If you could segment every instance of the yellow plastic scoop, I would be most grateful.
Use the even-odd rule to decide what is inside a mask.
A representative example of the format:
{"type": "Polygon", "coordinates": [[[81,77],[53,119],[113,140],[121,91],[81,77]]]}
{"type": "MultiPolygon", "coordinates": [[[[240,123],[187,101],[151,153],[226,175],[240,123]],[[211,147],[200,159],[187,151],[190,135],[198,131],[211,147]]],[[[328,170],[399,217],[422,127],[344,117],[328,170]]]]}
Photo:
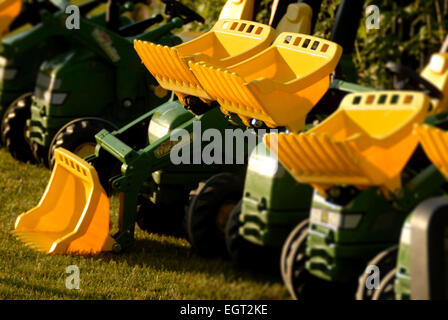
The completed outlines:
{"type": "Polygon", "coordinates": [[[22,4],[21,0],[0,0],[0,35],[3,35],[8,29],[10,25],[16,17],[20,14],[21,10],[22,4]]]}
{"type": "Polygon", "coordinates": [[[448,133],[436,127],[424,124],[419,124],[414,126],[414,132],[417,136],[424,150],[428,157],[431,161],[439,170],[443,174],[446,179],[448,179],[448,133]]]}
{"type": "Polygon", "coordinates": [[[134,42],[135,49],[146,67],[165,89],[175,91],[181,99],[186,95],[193,95],[209,101],[213,99],[201,86],[189,68],[188,61],[195,59],[211,61],[223,67],[235,64],[248,58],[268,47],[274,39],[275,30],[268,26],[251,21],[228,19],[223,19],[216,23],[212,30],[193,40],[175,47],[163,46],[140,40],[134,42]]]}
{"type": "Polygon", "coordinates": [[[27,245],[39,251],[50,253],[71,253],[90,254],[111,250],[115,240],[109,235],[109,200],[100,183],[95,169],[82,159],[62,148],[57,148],[55,152],[55,166],[45,193],[37,206],[29,211],[20,215],[16,220],[14,234],[27,245]]]}
{"type": "Polygon", "coordinates": [[[190,63],[190,67],[204,89],[216,100],[220,103],[223,112],[237,113],[244,121],[253,118],[263,121],[270,127],[284,126],[294,132],[304,129],[306,116],[311,109],[322,97],[328,89],[330,84],[330,74],[335,69],[343,50],[338,44],[309,35],[285,32],[281,34],[272,46],[255,56],[238,64],[225,69],[214,63],[190,63]]]}
{"type": "Polygon", "coordinates": [[[352,185],[362,188],[373,186],[380,186],[392,192],[401,186],[400,173],[418,144],[417,136],[412,134],[413,125],[424,121],[429,104],[429,99],[424,93],[401,91],[381,91],[373,93],[360,93],[347,95],[336,112],[319,125],[305,133],[299,134],[270,134],[265,136],[265,144],[278,156],[279,160],[299,182],[311,184],[320,190],[325,189],[332,185],[352,185]]]}

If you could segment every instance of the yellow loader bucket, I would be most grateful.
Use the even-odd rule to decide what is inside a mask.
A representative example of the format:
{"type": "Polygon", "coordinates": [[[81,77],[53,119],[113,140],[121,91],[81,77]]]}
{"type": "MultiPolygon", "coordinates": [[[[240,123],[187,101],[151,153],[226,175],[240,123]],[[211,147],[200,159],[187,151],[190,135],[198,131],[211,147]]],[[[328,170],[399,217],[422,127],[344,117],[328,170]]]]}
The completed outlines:
{"type": "Polygon", "coordinates": [[[311,184],[321,190],[333,185],[352,185],[362,188],[370,186],[381,186],[390,191],[394,191],[401,186],[400,173],[418,144],[417,136],[412,134],[413,125],[424,121],[429,104],[429,99],[425,94],[417,92],[395,91],[380,91],[373,93],[359,93],[347,95],[336,112],[319,125],[305,133],[299,134],[269,134],[265,136],[264,140],[269,149],[277,155],[279,160],[299,182],[311,184]]]}
{"type": "Polygon", "coordinates": [[[2,35],[7,32],[8,29],[10,25],[16,17],[20,14],[21,10],[22,4],[21,0],[0,0],[0,35],[2,35]]]}
{"type": "Polygon", "coordinates": [[[281,34],[272,46],[255,56],[236,65],[224,69],[220,66],[209,62],[196,63],[190,62],[190,67],[202,86],[213,98],[219,102],[224,113],[230,112],[237,113],[246,123],[248,119],[253,118],[263,121],[270,127],[284,126],[294,132],[304,129],[306,116],[311,109],[322,97],[328,89],[330,84],[330,74],[335,69],[343,50],[338,44],[319,38],[303,34],[285,32],[281,34]]]}
{"type": "Polygon", "coordinates": [[[193,95],[208,100],[212,100],[211,96],[204,90],[191,71],[188,65],[189,60],[205,59],[213,62],[223,67],[235,64],[252,56],[268,47],[274,39],[275,31],[268,26],[254,22],[242,20],[224,19],[217,22],[211,31],[189,42],[173,47],[164,46],[140,40],[134,40],[135,49],[145,65],[163,88],[176,92],[180,98],[186,95],[193,95]]]}
{"type": "Polygon", "coordinates": [[[439,170],[443,174],[446,179],[448,179],[448,133],[436,127],[425,124],[419,124],[414,126],[414,132],[418,137],[421,144],[424,150],[428,157],[431,161],[439,170]]]}
{"type": "Polygon", "coordinates": [[[59,148],[54,151],[56,161],[49,183],[43,196],[38,205],[29,211],[20,215],[16,221],[13,234],[27,245],[39,251],[56,254],[65,253],[93,254],[102,251],[110,251],[115,240],[109,236],[109,200],[100,183],[95,169],[85,161],[63,148],[59,148]]]}

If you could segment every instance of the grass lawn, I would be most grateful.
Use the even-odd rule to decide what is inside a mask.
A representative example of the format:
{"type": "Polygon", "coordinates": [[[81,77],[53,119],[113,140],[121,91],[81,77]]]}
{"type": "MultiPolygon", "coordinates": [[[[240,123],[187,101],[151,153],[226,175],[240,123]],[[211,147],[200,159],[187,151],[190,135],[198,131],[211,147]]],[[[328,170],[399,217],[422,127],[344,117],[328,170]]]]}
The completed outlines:
{"type": "Polygon", "coordinates": [[[128,252],[121,254],[104,253],[94,256],[78,256],[60,255],[50,256],[36,252],[25,246],[10,234],[17,216],[37,204],[44,190],[50,175],[49,171],[42,167],[16,162],[4,149],[0,149],[0,299],[288,299],[289,296],[279,276],[257,274],[252,271],[238,269],[231,262],[220,259],[209,259],[201,258],[191,251],[189,243],[183,239],[148,234],[136,228],[136,241],[134,247],[128,252]],[[65,288],[66,268],[70,265],[77,265],[80,269],[80,290],[70,290],[65,288]]]}

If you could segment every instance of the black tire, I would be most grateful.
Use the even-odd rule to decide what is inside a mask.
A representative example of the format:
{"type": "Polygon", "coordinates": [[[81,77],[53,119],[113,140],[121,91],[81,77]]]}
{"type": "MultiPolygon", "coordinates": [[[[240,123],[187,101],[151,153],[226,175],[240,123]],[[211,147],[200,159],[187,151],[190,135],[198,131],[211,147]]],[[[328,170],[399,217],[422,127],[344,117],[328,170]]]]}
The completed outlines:
{"type": "Polygon", "coordinates": [[[287,263],[288,258],[290,255],[291,247],[292,243],[298,239],[304,232],[306,232],[309,226],[309,219],[305,219],[305,220],[298,224],[291,232],[288,237],[285,241],[282,248],[280,260],[280,270],[282,278],[284,283],[287,287],[291,293],[293,289],[288,287],[290,285],[290,281],[288,281],[287,268],[288,264],[287,263]]]}
{"type": "Polygon", "coordinates": [[[183,232],[184,232],[182,224],[183,220],[184,210],[183,206],[167,205],[155,204],[145,197],[141,195],[139,197],[139,203],[137,207],[137,211],[136,222],[139,228],[149,233],[155,233],[165,235],[183,236],[183,232]]]}
{"type": "Polygon", "coordinates": [[[229,173],[221,173],[212,177],[200,185],[194,192],[187,210],[185,218],[185,225],[187,237],[193,248],[202,256],[226,255],[225,228],[231,211],[241,198],[243,192],[244,180],[241,176],[229,173]]]}
{"type": "Polygon", "coordinates": [[[31,140],[30,142],[30,146],[33,157],[35,161],[36,162],[42,164],[46,167],[48,168],[49,167],[48,162],[48,147],[42,146],[31,140]]]}
{"type": "Polygon", "coordinates": [[[284,280],[287,288],[293,298],[299,300],[323,300],[327,299],[338,300],[342,300],[353,299],[356,287],[351,284],[346,284],[334,282],[330,282],[316,277],[309,273],[305,266],[307,258],[305,252],[308,233],[308,228],[303,229],[299,232],[297,226],[296,231],[295,240],[285,243],[290,248],[283,248],[287,252],[285,260],[286,267],[284,273],[284,280]]]}
{"type": "Polygon", "coordinates": [[[238,232],[241,225],[239,218],[242,210],[242,201],[241,199],[231,212],[226,227],[225,239],[226,243],[227,252],[233,262],[243,267],[252,268],[257,270],[278,272],[277,267],[277,263],[279,255],[279,251],[274,248],[266,247],[255,244],[247,240],[238,232]]]}
{"type": "Polygon", "coordinates": [[[29,140],[26,136],[27,127],[26,122],[31,116],[32,93],[26,93],[14,101],[7,109],[2,119],[1,128],[1,139],[3,144],[14,158],[20,161],[35,163],[35,161],[29,144],[29,140]]]}
{"type": "Polygon", "coordinates": [[[396,277],[396,268],[394,268],[383,278],[378,289],[379,290],[376,290],[372,298],[372,300],[395,300],[395,296],[394,285],[396,277]]]}
{"type": "Polygon", "coordinates": [[[47,155],[48,159],[47,161],[50,169],[52,169],[54,165],[54,150],[59,147],[62,147],[78,155],[83,158],[93,153],[93,151],[96,145],[95,135],[104,128],[110,131],[118,129],[117,127],[111,123],[99,118],[80,118],[72,121],[63,126],[56,134],[53,138],[47,155]],[[88,153],[84,151],[88,149],[88,153]],[[85,147],[85,149],[81,148],[85,147]]]}
{"type": "MultiPolygon", "coordinates": [[[[375,265],[379,268],[381,280],[380,287],[382,282],[383,275],[386,275],[396,268],[398,253],[398,247],[399,246],[395,245],[381,252],[377,255],[370,261],[367,264],[367,266],[375,265]]],[[[356,300],[372,300],[378,290],[374,289],[368,289],[366,286],[366,281],[370,274],[366,272],[367,267],[359,278],[358,284],[358,288],[356,294],[356,300]]]]}

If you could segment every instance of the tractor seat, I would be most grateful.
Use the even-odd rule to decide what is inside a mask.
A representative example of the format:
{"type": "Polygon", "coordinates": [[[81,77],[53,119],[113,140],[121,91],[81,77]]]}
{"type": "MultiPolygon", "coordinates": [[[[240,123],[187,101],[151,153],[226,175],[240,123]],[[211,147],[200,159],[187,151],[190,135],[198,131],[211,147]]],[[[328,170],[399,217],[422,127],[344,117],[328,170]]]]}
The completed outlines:
{"type": "Polygon", "coordinates": [[[427,156],[431,161],[439,170],[443,174],[446,179],[448,179],[448,133],[436,127],[425,124],[416,124],[414,127],[414,132],[417,136],[427,156]]]}
{"type": "Polygon", "coordinates": [[[194,95],[207,101],[214,100],[201,86],[189,68],[188,61],[195,59],[205,59],[223,67],[229,66],[245,60],[268,47],[274,39],[275,30],[267,26],[259,23],[242,20],[224,19],[217,22],[211,31],[189,42],[173,47],[159,45],[144,41],[136,40],[134,44],[136,50],[146,67],[158,81],[163,88],[174,91],[181,99],[187,95],[194,95]]]}
{"type": "Polygon", "coordinates": [[[330,74],[335,68],[342,53],[342,49],[338,44],[319,38],[307,35],[287,32],[281,34],[270,48],[243,62],[225,69],[208,61],[197,63],[190,62],[190,68],[202,86],[213,98],[219,102],[224,113],[232,112],[238,114],[246,124],[253,118],[263,121],[269,127],[275,127],[284,126],[294,132],[304,129],[306,116],[312,108],[322,97],[328,89],[330,84],[330,74]]]}
{"type": "MultiPolygon", "coordinates": [[[[421,73],[422,77],[427,80],[436,87],[443,93],[448,93],[448,53],[434,53],[431,57],[429,64],[425,67],[421,73]]],[[[443,94],[442,99],[432,99],[433,108],[431,113],[433,114],[448,111],[448,94],[443,94]]]]}
{"type": "Polygon", "coordinates": [[[276,28],[276,34],[277,36],[284,32],[289,32],[307,34],[311,34],[311,22],[313,13],[312,8],[308,5],[304,3],[293,3],[288,6],[286,13],[282,18],[276,28]]]}
{"type": "Polygon", "coordinates": [[[228,0],[223,7],[219,16],[219,20],[224,19],[231,19],[250,20],[253,18],[254,4],[255,0],[228,0]]]}
{"type": "Polygon", "coordinates": [[[333,185],[353,185],[361,189],[371,186],[381,186],[390,191],[394,191],[401,186],[400,173],[419,143],[417,137],[412,132],[414,123],[423,123],[426,116],[429,104],[429,97],[422,93],[411,91],[379,91],[372,93],[359,93],[347,95],[336,112],[319,125],[305,133],[299,134],[270,134],[265,137],[265,143],[278,157],[281,162],[299,182],[311,184],[319,190],[323,190],[333,185]]]}

